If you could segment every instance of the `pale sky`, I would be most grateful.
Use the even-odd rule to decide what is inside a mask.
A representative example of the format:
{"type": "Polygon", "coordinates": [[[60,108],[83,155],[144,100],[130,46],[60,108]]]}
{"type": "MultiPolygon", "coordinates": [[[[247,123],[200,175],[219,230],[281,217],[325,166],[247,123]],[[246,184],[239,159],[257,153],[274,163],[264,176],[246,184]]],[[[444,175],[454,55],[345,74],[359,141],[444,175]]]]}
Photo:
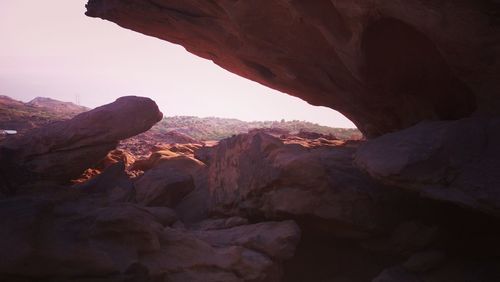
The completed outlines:
{"type": "Polygon", "coordinates": [[[0,95],[6,95],[26,102],[38,96],[49,97],[65,101],[77,102],[77,96],[81,105],[94,107],[111,102],[120,96],[133,95],[149,97],[156,101],[165,116],[184,115],[236,118],[247,121],[258,120],[305,120],[325,125],[340,127],[355,127],[352,123],[341,114],[328,108],[312,106],[299,99],[271,89],[228,72],[209,61],[188,53],[183,47],[122,28],[113,23],[84,16],[86,0],[0,0],[0,95]]]}

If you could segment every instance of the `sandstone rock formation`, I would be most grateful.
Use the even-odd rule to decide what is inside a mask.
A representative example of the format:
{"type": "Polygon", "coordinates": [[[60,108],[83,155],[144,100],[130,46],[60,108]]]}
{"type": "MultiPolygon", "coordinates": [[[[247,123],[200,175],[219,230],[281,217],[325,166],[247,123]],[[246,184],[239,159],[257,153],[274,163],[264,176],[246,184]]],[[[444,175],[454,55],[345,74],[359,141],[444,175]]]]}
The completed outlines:
{"type": "Polygon", "coordinates": [[[195,146],[201,146],[202,142],[191,137],[185,134],[174,131],[166,131],[169,130],[162,127],[167,122],[164,120],[160,123],[159,123],[150,130],[136,136],[121,141],[118,147],[120,149],[129,151],[139,158],[147,158],[151,152],[160,150],[157,146],[170,147],[177,146],[180,148],[187,144],[188,147],[195,146]]]}
{"type": "MultiPolygon", "coordinates": [[[[225,139],[212,147],[201,145],[158,145],[151,156],[130,166],[145,172],[139,176],[126,175],[123,160],[111,165],[99,176],[71,188],[48,183],[41,189],[0,196],[0,254],[0,272],[1,281],[117,281],[318,282],[322,281],[375,282],[495,282],[500,280],[499,159],[500,130],[499,111],[500,36],[499,3],[491,0],[435,1],[407,0],[229,1],[173,0],[89,0],[87,15],[112,20],[119,25],[185,46],[190,51],[240,75],[320,105],[337,109],[353,120],[371,140],[365,141],[340,141],[311,135],[274,137],[259,130],[225,139]]],[[[129,97],[115,102],[122,107],[118,122],[128,127],[113,128],[116,124],[106,106],[41,131],[36,131],[18,140],[1,145],[2,177],[36,180],[66,180],[77,172],[75,163],[87,165],[104,157],[120,138],[140,133],[161,117],[153,101],[129,97]]]]}
{"type": "Polygon", "coordinates": [[[309,218],[311,222],[323,222],[324,229],[332,228],[337,235],[358,236],[380,229],[394,218],[392,211],[403,206],[405,197],[375,183],[352,164],[353,155],[356,149],[356,144],[334,145],[325,145],[311,148],[303,138],[300,145],[295,138],[290,144],[259,131],[253,131],[248,134],[243,134],[221,141],[211,152],[208,171],[208,186],[211,200],[210,207],[213,213],[229,216],[242,215],[249,217],[280,218],[309,218]]]}
{"type": "MultiPolygon", "coordinates": [[[[194,153],[185,146],[160,146],[150,159],[143,162],[144,174],[133,178],[126,174],[123,159],[107,167],[100,175],[73,187],[42,185],[43,189],[35,191],[19,191],[18,195],[6,195],[0,199],[0,249],[4,255],[0,255],[0,280],[5,281],[147,281],[206,281],[210,282],[257,281],[273,282],[366,281],[482,281],[497,281],[500,250],[498,240],[500,225],[497,218],[443,202],[421,197],[397,181],[392,182],[396,187],[382,185],[362,172],[352,161],[357,154],[359,164],[362,156],[374,154],[373,146],[391,141],[391,134],[369,142],[308,139],[293,137],[277,139],[259,130],[220,141],[215,147],[193,147],[194,153]],[[199,149],[204,151],[206,164],[193,158],[199,149]]],[[[448,142],[455,139],[453,134],[482,126],[483,133],[496,123],[484,123],[484,119],[473,119],[443,124],[442,134],[431,137],[448,142]]],[[[407,167],[399,173],[406,178],[407,167]]],[[[393,150],[400,153],[401,146],[395,146],[393,150]]]]}
{"type": "Polygon", "coordinates": [[[202,174],[201,171],[206,166],[198,160],[184,156],[178,155],[161,159],[154,167],[149,170],[135,182],[135,198],[138,202],[148,206],[159,206],[174,207],[186,196],[195,189],[196,180],[202,174]]]}
{"type": "Polygon", "coordinates": [[[469,208],[500,216],[500,176],[498,172],[500,167],[500,119],[490,119],[473,118],[450,122],[425,122],[402,131],[386,135],[369,141],[361,146],[356,155],[356,162],[372,176],[390,184],[417,191],[424,197],[450,202],[469,208]]]}
{"type": "Polygon", "coordinates": [[[279,281],[282,274],[280,262],[293,255],[295,246],[300,239],[300,231],[294,222],[270,222],[213,231],[198,231],[172,228],[171,212],[160,211],[128,203],[106,205],[98,195],[92,198],[80,197],[73,191],[50,196],[44,198],[30,197],[0,200],[1,228],[0,233],[0,247],[2,254],[0,261],[0,280],[5,281],[32,281],[36,280],[61,281],[124,281],[169,281],[173,282],[196,281],[202,282],[265,281],[279,281]],[[243,238],[233,237],[242,232],[247,235],[243,238]],[[265,234],[264,238],[257,234],[265,234]]]}
{"type": "Polygon", "coordinates": [[[126,28],[182,45],[189,51],[241,76],[301,98],[315,105],[327,106],[340,111],[349,118],[369,137],[408,127],[422,120],[456,119],[469,116],[473,113],[498,115],[500,108],[498,76],[500,72],[500,26],[498,18],[499,2],[489,0],[443,1],[439,2],[414,0],[401,2],[397,0],[355,1],[322,0],[318,1],[240,1],[158,0],[150,1],[90,0],[87,5],[87,15],[112,21],[126,28]]]}
{"type": "MultiPolygon", "coordinates": [[[[285,263],[285,276],[282,281],[406,281],[464,281],[464,277],[472,277],[478,281],[493,281],[500,273],[492,269],[498,262],[495,258],[498,251],[494,237],[486,234],[498,234],[500,226],[498,220],[474,211],[463,210],[459,207],[436,201],[436,197],[422,198],[412,189],[399,189],[413,182],[419,185],[418,178],[399,182],[386,181],[385,185],[371,179],[354,164],[355,155],[359,157],[380,141],[376,139],[367,143],[335,141],[325,143],[296,137],[281,139],[275,138],[260,131],[255,131],[223,140],[207,152],[209,214],[232,218],[213,222],[201,228],[217,229],[217,224],[224,226],[228,224],[246,225],[241,216],[252,221],[293,219],[299,224],[303,235],[297,250],[292,259],[285,263]],[[485,263],[475,264],[479,259],[485,263]]],[[[454,163],[465,158],[453,154],[464,150],[473,155],[483,154],[456,145],[470,136],[480,137],[478,142],[488,143],[480,136],[495,136],[491,131],[484,131],[495,123],[488,123],[480,128],[476,121],[466,121],[451,122],[456,125],[442,134],[423,134],[402,139],[400,148],[406,149],[405,144],[423,142],[422,150],[429,148],[428,144],[442,143],[425,140],[447,136],[444,140],[454,140],[455,145],[443,144],[446,154],[454,163]],[[468,129],[491,133],[482,135],[466,130],[462,123],[470,123],[468,129]]],[[[374,156],[373,162],[390,166],[390,161],[407,160],[404,156],[397,158],[391,151],[401,150],[393,143],[384,142],[374,156]]],[[[407,170],[405,166],[401,172],[396,172],[395,176],[412,177],[420,170],[407,170]]],[[[422,171],[422,178],[439,166],[425,164],[420,167],[430,171],[422,171]]],[[[499,166],[494,163],[496,155],[490,151],[492,168],[499,166]]],[[[493,197],[486,201],[480,201],[484,206],[497,200],[493,197]]],[[[484,180],[491,183],[496,174],[487,171],[491,176],[484,180]]],[[[449,193],[447,202],[453,202],[456,196],[449,193]]],[[[477,189],[471,195],[483,195],[477,189]]],[[[379,138],[392,140],[390,135],[379,138]]],[[[481,164],[472,159],[471,164],[481,164]]],[[[410,164],[407,168],[419,168],[410,164]]],[[[408,152],[418,151],[411,147],[408,152]]],[[[448,163],[442,167],[452,167],[448,163]]]]}
{"type": "Polygon", "coordinates": [[[85,169],[95,165],[117,146],[119,140],[132,136],[147,130],[163,117],[154,101],[147,98],[130,96],[117,99],[115,102],[81,114],[70,120],[58,122],[49,126],[33,130],[17,138],[10,138],[2,143],[0,147],[0,154],[2,175],[14,182],[22,182],[39,180],[65,182],[78,177],[85,169]]]}

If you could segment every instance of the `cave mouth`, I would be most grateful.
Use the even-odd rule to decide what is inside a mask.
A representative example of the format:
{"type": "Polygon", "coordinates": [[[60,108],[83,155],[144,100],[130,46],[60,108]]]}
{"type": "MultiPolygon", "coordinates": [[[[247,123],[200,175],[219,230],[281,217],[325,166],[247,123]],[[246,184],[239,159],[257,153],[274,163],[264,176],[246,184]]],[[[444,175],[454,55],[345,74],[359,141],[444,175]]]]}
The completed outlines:
{"type": "MultiPolygon", "coordinates": [[[[385,110],[401,119],[409,118],[417,121],[425,119],[454,120],[470,116],[476,109],[476,97],[469,87],[455,75],[445,59],[431,39],[413,27],[399,20],[392,18],[382,18],[369,25],[364,32],[362,42],[362,50],[365,61],[365,73],[369,88],[373,91],[371,103],[376,106],[378,101],[391,101],[391,106],[385,110]]],[[[408,121],[402,119],[399,127],[403,128],[408,121]]]]}

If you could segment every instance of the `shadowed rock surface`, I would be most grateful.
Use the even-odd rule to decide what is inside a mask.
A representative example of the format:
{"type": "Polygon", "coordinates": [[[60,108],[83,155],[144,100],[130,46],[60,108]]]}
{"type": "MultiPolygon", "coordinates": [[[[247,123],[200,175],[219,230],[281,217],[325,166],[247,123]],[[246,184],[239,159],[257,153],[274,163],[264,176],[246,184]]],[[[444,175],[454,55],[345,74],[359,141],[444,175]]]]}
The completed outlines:
{"type": "Polygon", "coordinates": [[[8,139],[1,143],[0,148],[1,169],[4,176],[12,182],[26,182],[39,180],[65,182],[76,178],[86,169],[95,165],[117,146],[120,140],[136,135],[149,129],[162,118],[162,114],[159,110],[155,102],[148,98],[130,96],[117,99],[115,102],[78,115],[70,120],[58,122],[45,127],[35,129],[21,136],[8,139]]]}
{"type": "MultiPolygon", "coordinates": [[[[277,138],[258,130],[221,140],[218,144],[167,144],[155,146],[150,154],[129,166],[139,172],[129,175],[123,158],[96,177],[72,187],[37,182],[38,190],[28,189],[0,196],[0,281],[9,281],[138,282],[142,281],[267,282],[500,282],[499,158],[499,57],[499,1],[482,0],[406,1],[351,1],[323,0],[313,1],[89,0],[87,15],[108,19],[123,26],[185,46],[190,52],[211,60],[230,71],[317,104],[337,109],[353,120],[371,140],[367,141],[343,141],[318,135],[281,136],[277,138]]],[[[162,117],[149,99],[127,97],[115,102],[123,116],[110,114],[105,106],[66,122],[56,124],[2,144],[2,180],[65,180],[104,157],[119,139],[139,133],[162,117]]]]}
{"type": "MultiPolygon", "coordinates": [[[[73,187],[38,184],[39,190],[22,190],[16,195],[6,195],[0,198],[0,249],[4,255],[0,255],[0,281],[71,281],[100,282],[151,281],[249,282],[398,281],[446,282],[497,281],[500,250],[500,225],[497,218],[452,204],[419,196],[410,188],[395,182],[396,187],[383,185],[362,172],[352,160],[379,142],[378,138],[368,142],[301,138],[296,136],[277,138],[258,130],[224,140],[212,147],[163,145],[141,164],[145,174],[133,176],[126,173],[123,159],[109,166],[99,175],[73,187]],[[198,150],[204,150],[205,163],[195,159],[198,150]]],[[[443,124],[443,133],[432,137],[437,140],[456,140],[443,138],[470,123],[475,128],[485,120],[472,119],[443,124]]],[[[390,134],[380,139],[393,140],[390,134]]],[[[483,128],[493,128],[494,121],[483,128]]],[[[398,146],[389,146],[399,153],[398,146]]],[[[406,177],[404,168],[399,174],[406,177]]]]}
{"type": "Polygon", "coordinates": [[[172,211],[161,211],[128,203],[116,204],[108,204],[98,195],[83,197],[77,192],[67,191],[56,195],[33,196],[0,201],[0,208],[2,229],[0,233],[2,256],[0,260],[0,280],[5,281],[169,281],[175,282],[194,281],[204,282],[239,281],[279,281],[282,273],[279,261],[291,256],[300,237],[300,229],[292,222],[272,222],[253,225],[247,225],[243,228],[223,229],[215,231],[194,231],[172,228],[172,211]],[[233,237],[240,232],[244,232],[246,237],[238,239],[233,237]],[[139,267],[140,272],[131,271],[139,267]],[[221,243],[221,238],[229,238],[221,243]],[[11,255],[5,256],[8,251],[11,255]]]}
{"type": "Polygon", "coordinates": [[[372,176],[384,182],[407,189],[415,190],[424,197],[450,202],[469,208],[478,210],[500,216],[500,170],[500,119],[486,119],[474,118],[450,122],[425,122],[402,131],[386,135],[369,141],[361,146],[356,155],[356,162],[372,176]]]}
{"type": "MultiPolygon", "coordinates": [[[[161,206],[174,207],[186,196],[195,189],[196,180],[202,175],[201,171],[205,168],[204,164],[196,159],[180,155],[175,156],[165,157],[159,160],[155,166],[147,171],[135,183],[135,197],[136,201],[148,206],[161,206]]],[[[194,209],[197,207],[190,207],[194,209]]]]}
{"type": "Polygon", "coordinates": [[[393,209],[402,209],[405,196],[375,183],[352,164],[353,157],[358,143],[338,145],[317,145],[311,140],[298,138],[281,140],[259,131],[254,131],[248,134],[243,134],[221,141],[211,152],[208,174],[208,185],[211,201],[210,206],[212,213],[228,215],[243,215],[248,217],[279,218],[308,218],[308,223],[323,222],[324,233],[331,227],[339,237],[344,231],[346,236],[359,236],[379,229],[394,219],[393,209]]]}
{"type": "Polygon", "coordinates": [[[405,128],[424,120],[443,120],[467,117],[474,113],[485,115],[498,115],[500,108],[498,76],[500,72],[500,4],[494,0],[435,1],[363,0],[347,1],[329,0],[307,1],[288,1],[274,0],[244,1],[158,0],[150,1],[90,0],[87,5],[87,15],[112,21],[126,28],[182,45],[190,52],[207,59],[232,72],[270,87],[301,98],[312,104],[326,106],[340,111],[355,123],[365,135],[370,137],[405,128]]]}

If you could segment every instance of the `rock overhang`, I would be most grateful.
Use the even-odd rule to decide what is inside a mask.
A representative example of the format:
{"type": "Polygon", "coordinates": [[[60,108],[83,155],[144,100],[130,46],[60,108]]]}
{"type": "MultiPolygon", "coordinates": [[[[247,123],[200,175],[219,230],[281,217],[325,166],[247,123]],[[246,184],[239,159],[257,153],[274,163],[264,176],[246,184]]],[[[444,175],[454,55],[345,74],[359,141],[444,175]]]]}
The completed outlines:
{"type": "Polygon", "coordinates": [[[366,136],[372,137],[406,128],[424,120],[441,120],[458,119],[474,115],[498,115],[500,108],[498,77],[500,70],[500,27],[497,13],[499,4],[494,1],[446,1],[438,3],[427,1],[340,1],[325,0],[308,2],[300,1],[199,1],[161,0],[142,1],[90,0],[87,6],[87,15],[112,21],[123,27],[184,46],[191,53],[210,60],[231,72],[302,99],[312,104],[325,106],[338,110],[354,122],[366,136]]]}

